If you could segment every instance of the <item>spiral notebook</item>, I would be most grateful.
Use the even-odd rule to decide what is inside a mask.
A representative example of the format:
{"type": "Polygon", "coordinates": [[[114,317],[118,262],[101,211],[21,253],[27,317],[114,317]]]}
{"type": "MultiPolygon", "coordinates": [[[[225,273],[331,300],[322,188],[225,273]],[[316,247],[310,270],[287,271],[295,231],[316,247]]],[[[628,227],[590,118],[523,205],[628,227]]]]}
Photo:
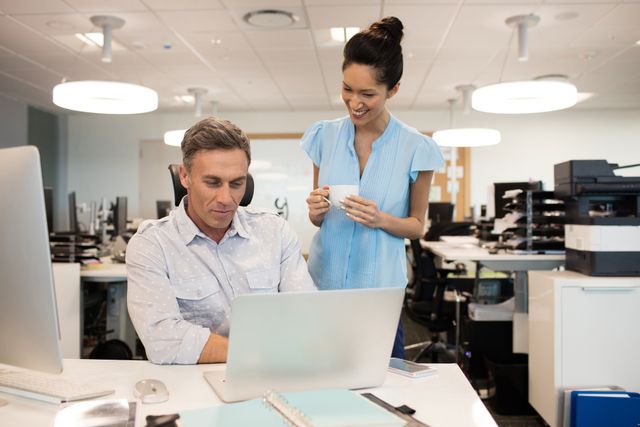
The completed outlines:
{"type": "Polygon", "coordinates": [[[357,393],[344,389],[330,389],[282,393],[268,392],[262,398],[214,407],[180,412],[180,427],[194,427],[207,426],[226,427],[248,425],[258,425],[262,427],[282,427],[288,425],[298,427],[336,427],[341,426],[360,427],[399,427],[407,425],[404,420],[368,400],[357,393]]]}

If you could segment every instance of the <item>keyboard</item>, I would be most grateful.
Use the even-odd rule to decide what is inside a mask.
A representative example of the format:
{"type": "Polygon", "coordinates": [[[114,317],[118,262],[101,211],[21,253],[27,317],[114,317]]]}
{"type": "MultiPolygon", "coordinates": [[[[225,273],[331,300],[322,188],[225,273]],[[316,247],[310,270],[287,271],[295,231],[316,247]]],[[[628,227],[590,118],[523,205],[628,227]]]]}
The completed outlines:
{"type": "Polygon", "coordinates": [[[57,404],[64,402],[69,402],[105,396],[113,393],[115,391],[58,378],[52,375],[41,374],[35,372],[0,369],[0,392],[3,392],[29,398],[57,404]]]}

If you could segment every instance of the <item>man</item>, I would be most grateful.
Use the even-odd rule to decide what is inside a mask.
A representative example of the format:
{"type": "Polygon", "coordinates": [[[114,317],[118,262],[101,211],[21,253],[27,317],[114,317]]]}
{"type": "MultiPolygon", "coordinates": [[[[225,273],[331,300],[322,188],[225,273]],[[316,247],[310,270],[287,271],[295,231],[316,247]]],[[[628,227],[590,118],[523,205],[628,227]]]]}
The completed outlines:
{"type": "Polygon", "coordinates": [[[127,297],[129,313],[150,361],[162,364],[225,363],[227,354],[230,309],[232,300],[239,294],[316,290],[301,254],[298,240],[286,221],[272,213],[260,212],[238,206],[245,192],[250,159],[249,139],[239,128],[225,120],[211,117],[200,121],[187,131],[182,142],[183,163],[180,167],[180,179],[188,194],[168,217],[144,222],[129,242],[126,254],[128,281],[127,297]]]}

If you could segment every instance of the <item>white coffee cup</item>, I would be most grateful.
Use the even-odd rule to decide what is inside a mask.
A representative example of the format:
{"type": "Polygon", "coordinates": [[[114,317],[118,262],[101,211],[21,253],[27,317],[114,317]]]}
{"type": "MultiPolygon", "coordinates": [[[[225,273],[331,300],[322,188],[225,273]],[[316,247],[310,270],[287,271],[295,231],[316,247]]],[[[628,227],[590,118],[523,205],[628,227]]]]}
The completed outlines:
{"type": "Polygon", "coordinates": [[[347,196],[352,195],[359,195],[359,189],[358,185],[331,185],[329,189],[329,200],[332,205],[336,207],[340,207],[342,202],[347,196]]]}

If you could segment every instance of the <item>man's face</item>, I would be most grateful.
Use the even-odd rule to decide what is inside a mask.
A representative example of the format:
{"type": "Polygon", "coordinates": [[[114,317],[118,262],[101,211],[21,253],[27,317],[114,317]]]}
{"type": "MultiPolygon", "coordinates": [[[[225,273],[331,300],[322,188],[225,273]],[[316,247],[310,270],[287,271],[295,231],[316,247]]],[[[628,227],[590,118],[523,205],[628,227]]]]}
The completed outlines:
{"type": "Polygon", "coordinates": [[[248,160],[245,152],[240,149],[218,149],[214,150],[201,150],[192,158],[190,174],[182,165],[180,169],[180,179],[183,186],[188,190],[189,200],[187,213],[194,222],[203,232],[211,237],[221,238],[229,227],[234,215],[245,192],[248,169],[248,160]]]}

